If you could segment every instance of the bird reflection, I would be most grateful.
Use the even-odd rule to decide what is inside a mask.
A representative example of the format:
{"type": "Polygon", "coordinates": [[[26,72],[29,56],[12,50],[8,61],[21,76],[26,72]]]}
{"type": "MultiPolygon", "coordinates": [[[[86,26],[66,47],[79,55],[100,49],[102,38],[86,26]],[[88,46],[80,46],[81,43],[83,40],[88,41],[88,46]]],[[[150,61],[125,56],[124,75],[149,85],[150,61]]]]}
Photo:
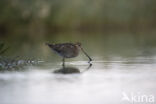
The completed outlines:
{"type": "Polygon", "coordinates": [[[63,66],[61,69],[53,71],[55,72],[53,73],[59,73],[66,74],[79,73],[80,73],[80,70],[78,68],[72,67],[67,67],[63,66]]]}
{"type": "Polygon", "coordinates": [[[88,64],[90,65],[86,68],[87,69],[81,72],[78,68],[74,67],[68,67],[62,66],[62,68],[54,71],[54,73],[67,74],[81,73],[82,73],[90,69],[92,65],[93,64],[88,64]]]}

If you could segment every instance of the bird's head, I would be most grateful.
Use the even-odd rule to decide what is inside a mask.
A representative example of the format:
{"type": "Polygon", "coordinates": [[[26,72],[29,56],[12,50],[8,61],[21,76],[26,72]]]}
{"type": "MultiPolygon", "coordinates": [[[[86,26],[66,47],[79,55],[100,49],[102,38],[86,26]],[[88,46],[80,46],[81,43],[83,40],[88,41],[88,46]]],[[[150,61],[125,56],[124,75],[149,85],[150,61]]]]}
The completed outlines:
{"type": "Polygon", "coordinates": [[[81,47],[81,43],[79,42],[75,43],[76,46],[81,47]]]}

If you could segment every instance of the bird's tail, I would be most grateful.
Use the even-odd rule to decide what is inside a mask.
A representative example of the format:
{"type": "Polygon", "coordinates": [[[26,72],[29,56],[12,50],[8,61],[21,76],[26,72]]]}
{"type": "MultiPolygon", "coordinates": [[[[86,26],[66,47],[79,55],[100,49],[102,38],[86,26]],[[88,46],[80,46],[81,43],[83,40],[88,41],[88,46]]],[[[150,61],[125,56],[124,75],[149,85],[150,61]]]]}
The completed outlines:
{"type": "Polygon", "coordinates": [[[51,48],[55,47],[54,46],[54,44],[45,43],[45,45],[49,46],[51,48]]]}
{"type": "Polygon", "coordinates": [[[45,45],[49,45],[49,43],[45,43],[45,45]]]}

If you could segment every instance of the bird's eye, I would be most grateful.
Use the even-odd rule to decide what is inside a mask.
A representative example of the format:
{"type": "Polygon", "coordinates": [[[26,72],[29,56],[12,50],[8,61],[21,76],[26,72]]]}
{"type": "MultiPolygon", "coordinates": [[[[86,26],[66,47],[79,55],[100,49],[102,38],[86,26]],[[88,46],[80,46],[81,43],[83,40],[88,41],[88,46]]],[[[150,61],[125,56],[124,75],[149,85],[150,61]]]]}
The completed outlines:
{"type": "Polygon", "coordinates": [[[79,46],[81,46],[81,43],[77,42],[76,44],[79,46]]]}

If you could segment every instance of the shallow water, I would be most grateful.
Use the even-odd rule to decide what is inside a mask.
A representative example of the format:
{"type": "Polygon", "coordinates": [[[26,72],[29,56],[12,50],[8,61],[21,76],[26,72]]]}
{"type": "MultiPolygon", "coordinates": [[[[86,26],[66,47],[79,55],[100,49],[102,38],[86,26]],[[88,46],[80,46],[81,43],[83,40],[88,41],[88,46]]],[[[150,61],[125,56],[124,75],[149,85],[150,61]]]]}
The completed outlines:
{"type": "MultiPolygon", "coordinates": [[[[86,61],[75,61],[67,62],[66,64],[80,70],[83,73],[67,74],[56,74],[52,72],[61,68],[60,63],[42,63],[42,67],[28,67],[28,70],[21,72],[10,72],[0,73],[0,100],[1,104],[42,104],[105,104],[103,103],[110,104],[129,104],[133,103],[127,100],[122,100],[124,92],[130,98],[131,94],[139,97],[143,95],[147,95],[147,97],[151,95],[155,97],[156,95],[156,89],[155,91],[156,86],[155,81],[156,83],[156,58],[152,58],[138,57],[138,58],[124,61],[124,59],[108,61],[101,60],[92,62],[93,65],[87,70],[88,64],[86,61]]],[[[146,102],[147,104],[150,102],[146,102]]]]}
{"type": "MultiPolygon", "coordinates": [[[[25,67],[25,70],[14,71],[0,72],[0,104],[155,104],[156,96],[156,53],[156,37],[155,32],[146,33],[142,32],[137,33],[133,32],[131,33],[100,33],[84,34],[80,33],[62,34],[58,34],[55,36],[43,37],[39,38],[35,41],[14,41],[14,39],[4,39],[16,47],[18,46],[20,48],[15,50],[11,49],[7,54],[9,56],[25,56],[29,58],[36,58],[40,60],[39,64],[34,66],[33,65],[25,67]],[[80,56],[74,59],[67,59],[66,66],[65,68],[71,71],[76,73],[63,74],[59,73],[52,73],[55,72],[63,72],[62,69],[60,58],[49,49],[44,43],[48,41],[52,42],[57,39],[56,43],[62,42],[79,41],[83,43],[83,47],[87,52],[93,59],[92,66],[89,66],[87,59],[84,55],[80,54],[80,56]]],[[[18,37],[19,39],[23,37],[18,37]]]]}

